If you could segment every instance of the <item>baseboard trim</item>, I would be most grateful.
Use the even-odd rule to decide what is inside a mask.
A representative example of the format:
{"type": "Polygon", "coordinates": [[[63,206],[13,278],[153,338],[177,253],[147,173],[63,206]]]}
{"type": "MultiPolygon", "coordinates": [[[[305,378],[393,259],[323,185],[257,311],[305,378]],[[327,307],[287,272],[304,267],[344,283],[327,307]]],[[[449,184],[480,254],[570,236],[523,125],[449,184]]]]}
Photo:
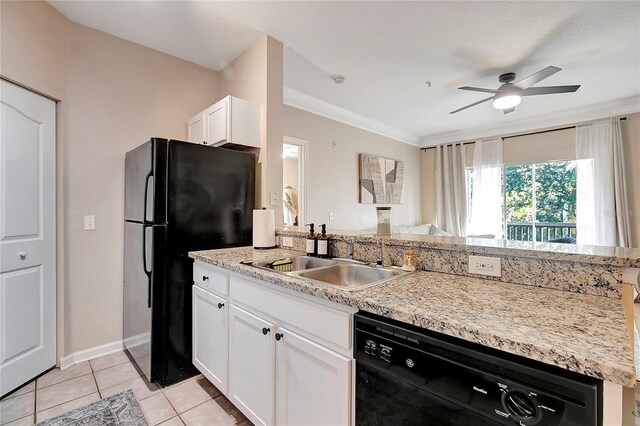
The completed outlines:
{"type": "Polygon", "coordinates": [[[60,369],[64,370],[78,363],[93,359],[120,351],[124,350],[123,340],[119,340],[113,342],[79,351],[60,358],[60,369]]]}

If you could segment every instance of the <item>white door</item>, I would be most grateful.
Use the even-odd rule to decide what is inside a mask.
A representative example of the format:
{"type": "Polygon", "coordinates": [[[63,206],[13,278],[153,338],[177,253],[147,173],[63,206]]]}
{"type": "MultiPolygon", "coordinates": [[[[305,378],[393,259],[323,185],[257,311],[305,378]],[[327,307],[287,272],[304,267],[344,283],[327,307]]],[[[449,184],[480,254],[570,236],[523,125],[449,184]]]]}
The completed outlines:
{"type": "Polygon", "coordinates": [[[55,231],[55,102],[2,80],[0,90],[1,117],[0,122],[0,378],[0,397],[56,364],[55,334],[56,330],[55,231]]]}
{"type": "Polygon", "coordinates": [[[228,365],[227,361],[228,347],[228,322],[227,318],[228,302],[196,286],[193,286],[193,321],[192,325],[193,341],[193,363],[199,371],[213,383],[223,394],[227,395],[227,381],[228,365]]]}
{"type": "Polygon", "coordinates": [[[229,398],[255,425],[273,425],[275,408],[275,329],[274,324],[264,320],[244,310],[232,305],[230,310],[229,347],[229,398]]]}
{"type": "Polygon", "coordinates": [[[281,337],[277,343],[277,377],[276,398],[277,404],[276,421],[277,425],[324,425],[328,426],[341,425],[349,425],[351,421],[351,360],[284,328],[278,328],[281,337]]]}

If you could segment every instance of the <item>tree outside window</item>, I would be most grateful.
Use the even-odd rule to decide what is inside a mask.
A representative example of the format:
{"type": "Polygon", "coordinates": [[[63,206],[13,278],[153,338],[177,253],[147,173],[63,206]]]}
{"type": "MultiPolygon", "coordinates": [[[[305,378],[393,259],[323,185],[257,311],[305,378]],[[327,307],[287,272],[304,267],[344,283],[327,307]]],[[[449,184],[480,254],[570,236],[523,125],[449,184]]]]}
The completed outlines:
{"type": "MultiPolygon", "coordinates": [[[[503,218],[505,225],[505,238],[510,240],[533,241],[548,241],[560,238],[576,238],[576,180],[577,164],[574,160],[532,164],[505,166],[503,170],[503,191],[504,199],[503,218]]],[[[473,187],[473,169],[467,169],[468,202],[471,203],[473,187]]]]}
{"type": "Polygon", "coordinates": [[[505,195],[506,205],[507,239],[545,241],[566,237],[575,237],[576,207],[576,161],[563,161],[525,165],[507,166],[505,172],[505,195]]]}

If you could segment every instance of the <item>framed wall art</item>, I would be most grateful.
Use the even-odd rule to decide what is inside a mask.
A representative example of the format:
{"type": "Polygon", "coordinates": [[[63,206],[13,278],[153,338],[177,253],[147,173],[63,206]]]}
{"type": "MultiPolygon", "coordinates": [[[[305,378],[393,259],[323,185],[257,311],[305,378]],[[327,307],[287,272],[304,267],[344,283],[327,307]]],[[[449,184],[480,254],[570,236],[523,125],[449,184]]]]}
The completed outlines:
{"type": "Polygon", "coordinates": [[[367,154],[359,154],[359,202],[366,204],[400,204],[401,200],[404,170],[404,163],[400,161],[367,154]]]}

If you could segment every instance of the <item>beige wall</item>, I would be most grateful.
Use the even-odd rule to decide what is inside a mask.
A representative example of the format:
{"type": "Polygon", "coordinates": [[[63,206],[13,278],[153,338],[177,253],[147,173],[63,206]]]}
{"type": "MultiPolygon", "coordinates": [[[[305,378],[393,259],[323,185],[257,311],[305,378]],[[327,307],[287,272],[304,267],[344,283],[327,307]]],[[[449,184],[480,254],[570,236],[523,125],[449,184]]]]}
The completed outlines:
{"type": "Polygon", "coordinates": [[[25,2],[4,1],[0,2],[0,54],[0,74],[34,90],[60,100],[64,100],[67,87],[67,61],[69,34],[69,22],[66,17],[61,14],[44,2],[25,2]]]}
{"type": "Polygon", "coordinates": [[[216,85],[217,73],[213,71],[80,25],[71,24],[68,97],[69,101],[68,152],[66,159],[67,228],[66,249],[68,299],[66,345],[68,353],[122,339],[122,297],[124,154],[154,136],[186,139],[186,122],[192,115],[210,105],[219,98],[216,85]],[[83,231],[83,216],[87,214],[96,214],[96,231],[83,231]]]}
{"type": "MultiPolygon", "coordinates": [[[[503,149],[503,162],[508,165],[527,164],[575,159],[575,128],[557,131],[516,137],[510,137],[504,138],[503,149]]],[[[473,163],[473,149],[470,150],[470,167],[473,163]]]]}
{"type": "Polygon", "coordinates": [[[186,123],[189,117],[222,97],[217,86],[218,76],[216,72],[71,22],[44,2],[2,2],[1,57],[0,73],[5,77],[62,101],[58,108],[58,195],[58,275],[59,354],[63,355],[122,339],[123,187],[124,153],[145,142],[151,136],[186,138],[186,123]],[[83,215],[96,214],[96,231],[83,231],[83,215]]]}
{"type": "Polygon", "coordinates": [[[221,71],[219,80],[221,96],[231,95],[258,103],[262,106],[261,147],[258,159],[258,169],[256,187],[256,207],[265,207],[275,209],[276,225],[282,225],[282,205],[279,201],[275,206],[268,206],[269,192],[276,192],[280,201],[282,189],[282,151],[283,129],[283,44],[268,36],[264,36],[221,71]]]}
{"type": "MultiPolygon", "coordinates": [[[[508,137],[504,139],[503,150],[503,159],[506,164],[520,164],[571,159],[575,159],[575,128],[565,130],[518,137],[508,137]]],[[[625,168],[628,200],[629,206],[628,218],[632,234],[631,247],[640,247],[640,113],[628,114],[626,120],[622,121],[622,127],[625,161],[625,168]]],[[[423,221],[435,223],[435,149],[427,149],[421,153],[421,169],[422,189],[421,187],[423,221]]],[[[472,166],[473,150],[468,144],[467,155],[467,165],[472,166]]]]}
{"type": "Polygon", "coordinates": [[[298,109],[285,106],[285,135],[308,140],[307,189],[307,222],[326,223],[329,231],[339,229],[355,230],[372,229],[376,227],[375,205],[358,203],[358,153],[364,153],[376,155],[404,161],[405,168],[402,204],[392,206],[392,225],[406,224],[411,225],[420,223],[420,165],[419,148],[415,147],[298,109]],[[334,221],[329,221],[329,212],[334,212],[334,221]]]}

